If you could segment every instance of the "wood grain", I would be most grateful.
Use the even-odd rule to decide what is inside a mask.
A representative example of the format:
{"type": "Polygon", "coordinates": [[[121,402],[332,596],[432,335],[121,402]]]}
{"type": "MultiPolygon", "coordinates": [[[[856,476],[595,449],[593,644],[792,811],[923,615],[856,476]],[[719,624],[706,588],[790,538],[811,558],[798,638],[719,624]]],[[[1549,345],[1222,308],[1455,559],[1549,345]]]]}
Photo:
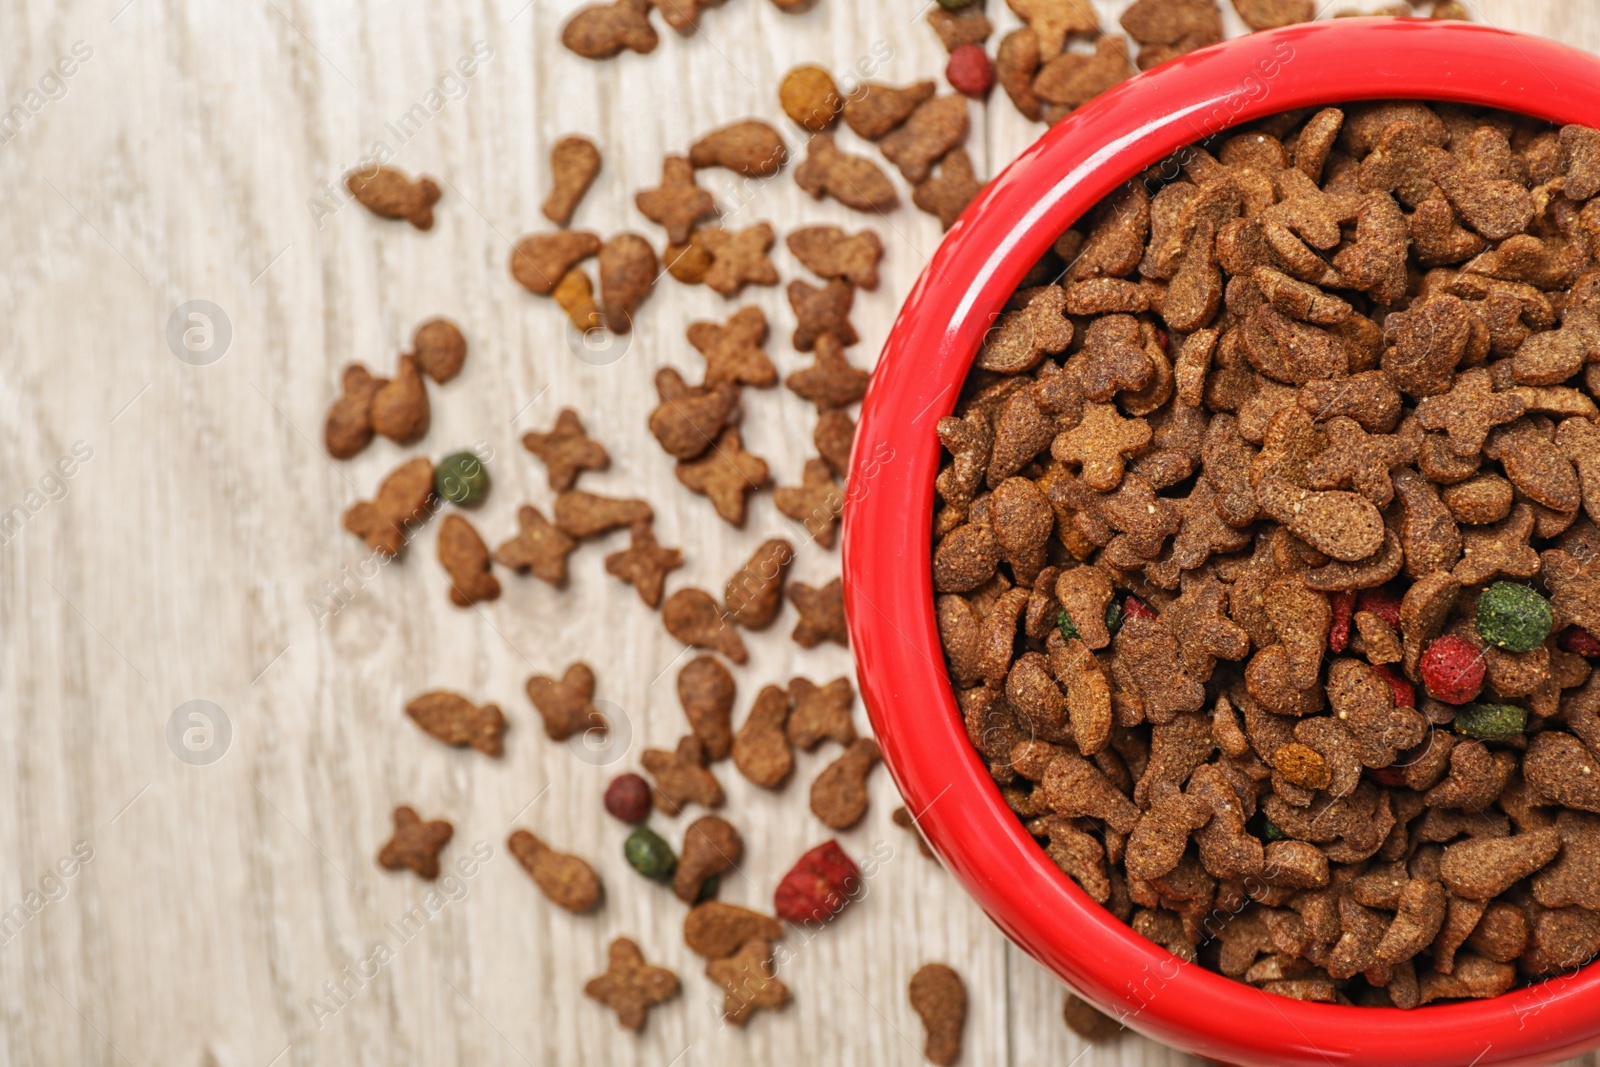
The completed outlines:
{"type": "MultiPolygon", "coordinates": [[[[434,424],[419,451],[489,448],[495,487],[473,520],[491,543],[511,535],[520,503],[550,504],[542,470],[518,439],[572,405],[614,457],[585,487],[652,500],[662,543],[685,546],[689,564],[672,581],[716,589],[763,537],[807,538],[761,494],[741,532],[681,488],[644,427],[657,366],[700,371],[684,327],[754,303],[774,322],[773,354],[785,374],[808,363],[786,341],[793,319],[778,288],[730,301],[665,281],[619,349],[596,356],[575,344],[557,308],[517,290],[505,270],[511,240],[538,227],[552,141],[578,130],[601,144],[605,166],[573,224],[661,236],[633,207],[633,192],[656,182],[661,157],[714,126],[753,114],[777,122],[776,78],[802,60],[899,84],[942,71],[944,52],[913,6],[825,1],[795,17],[762,0],[734,0],[645,56],[592,65],[555,44],[575,0],[509,0],[413,9],[381,3],[6,0],[3,105],[31,108],[0,147],[0,216],[9,262],[0,285],[0,508],[24,508],[0,550],[0,905],[23,907],[0,931],[0,1064],[675,1064],[748,1063],[919,1064],[922,1036],[904,987],[921,962],[943,959],[960,969],[972,994],[964,1063],[1174,1064],[1192,1061],[1134,1036],[1090,1050],[1060,1023],[1062,987],[1002,937],[950,879],[889,821],[898,799],[880,771],[865,823],[841,837],[852,854],[885,853],[865,900],[784,967],[795,1003],[736,1032],[718,1028],[713,987],[681,941],[682,905],[629,872],[598,796],[611,774],[684,731],[673,682],[683,651],[601,561],[623,536],[580,549],[567,590],[505,575],[506,595],[476,611],[451,608],[429,528],[402,560],[357,579],[364,555],[337,518],[409,452],[382,441],[346,464],[321,454],[320,421],[345,361],[387,369],[420,320],[442,313],[464,325],[472,348],[462,377],[432,391],[434,424]],[[583,657],[630,735],[614,766],[544,739],[522,684],[583,657]],[[493,855],[401,936],[394,931],[428,889],[373,862],[397,803],[456,823],[448,862],[483,844],[493,855]],[[683,977],[681,1000],[656,1010],[641,1036],[622,1035],[580,988],[620,933],[683,977]],[[436,175],[445,190],[431,234],[375,219],[344,201],[337,179],[381,140],[404,169],[436,175]],[[400,714],[409,696],[442,686],[501,703],[513,723],[504,760],[442,749],[400,714]],[[593,858],[608,889],[598,913],[573,919],[540,897],[503,845],[514,825],[593,858]],[[233,335],[225,356],[206,367],[179,361],[165,339],[173,308],[199,298],[222,307],[233,335]],[[203,767],[177,760],[165,738],[174,709],[199,698],[223,708],[233,735],[223,758],[203,767]],[[350,602],[326,618],[324,583],[345,583],[350,602]],[[62,480],[52,474],[78,441],[93,453],[62,480]],[[88,50],[66,78],[50,75],[78,41],[88,50]],[[388,958],[360,974],[380,941],[388,958]]],[[[889,246],[882,288],[857,300],[855,362],[867,366],[941,232],[909,205],[878,219],[808,200],[789,179],[744,184],[715,171],[704,178],[737,225],[872,224],[889,246]]],[[[805,788],[832,754],[803,755],[787,790],[769,794],[718,767],[749,854],[723,898],[760,908],[795,855],[830,835],[806,810],[805,788]]],[[[784,484],[797,484],[815,420],[809,407],[783,390],[746,391],[745,440],[784,484]]],[[[741,715],[762,683],[848,674],[848,653],[794,647],[789,607],[738,671],[741,715]]],[[[1482,0],[1480,19],[1600,49],[1600,14],[1567,0],[1482,0]]],[[[1039,134],[1000,97],[974,114],[973,155],[988,177],[1039,134]]],[[[793,576],[821,583],[838,574],[838,554],[805,544],[793,576]]],[[[774,256],[786,279],[805,274],[781,246],[774,256]]],[[[990,3],[1002,33],[1016,17],[990,3]]],[[[1098,2],[1108,25],[1124,5],[1098,2]]]]}

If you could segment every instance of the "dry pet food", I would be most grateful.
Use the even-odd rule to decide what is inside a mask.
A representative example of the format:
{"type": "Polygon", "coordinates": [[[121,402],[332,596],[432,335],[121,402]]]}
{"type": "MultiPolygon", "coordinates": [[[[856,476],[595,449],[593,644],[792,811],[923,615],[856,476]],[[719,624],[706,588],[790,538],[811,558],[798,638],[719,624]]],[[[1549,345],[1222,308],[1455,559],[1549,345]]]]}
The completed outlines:
{"type": "Polygon", "coordinates": [[[833,839],[806,852],[779,883],[774,898],[775,912],[781,918],[795,924],[823,924],[837,916],[862,888],[860,869],[833,839]]]}
{"type": "Polygon", "coordinates": [[[787,116],[799,125],[810,131],[822,131],[833,125],[845,104],[832,77],[825,69],[811,64],[795,68],[785,75],[779,86],[780,105],[787,116]]]}
{"type": "Polygon", "coordinates": [[[454,746],[470,746],[489,756],[500,756],[503,751],[503,737],[507,727],[505,717],[497,705],[487,704],[479,707],[462,695],[447,691],[433,691],[416,697],[406,705],[406,713],[420,728],[443,743],[454,746]]]}
{"type": "Polygon", "coordinates": [[[752,939],[775,941],[783,936],[784,928],[775,918],[734,905],[714,900],[698,904],[689,911],[684,922],[684,937],[687,947],[696,954],[708,959],[725,958],[734,954],[742,944],[752,939]]]}
{"type": "Polygon", "coordinates": [[[579,857],[555,851],[527,830],[517,830],[509,836],[508,849],[548,899],[569,912],[580,913],[591,909],[601,897],[601,885],[592,867],[579,857]]]}
{"type": "Polygon", "coordinates": [[[636,204],[641,213],[667,230],[669,245],[680,246],[686,243],[695,224],[717,213],[716,203],[711,194],[698,187],[694,178],[695,168],[686,157],[670,155],[664,159],[661,185],[636,194],[636,204]]]}
{"type": "Polygon", "coordinates": [[[353,171],[347,175],[345,184],[356,200],[374,214],[383,218],[409,221],[418,230],[431,230],[434,219],[432,207],[440,198],[442,192],[432,179],[424,176],[414,181],[395,168],[380,166],[367,171],[353,171]]]}
{"type": "Polygon", "coordinates": [[[637,944],[628,938],[618,938],[611,943],[608,952],[608,965],[605,973],[589,980],[584,987],[585,995],[604,1004],[615,1012],[619,1026],[623,1029],[637,1031],[643,1027],[648,1009],[675,996],[679,990],[679,979],[669,969],[648,965],[637,944]]]}
{"type": "Polygon", "coordinates": [[[606,729],[606,721],[593,703],[597,680],[588,664],[580,662],[569,666],[559,680],[540,674],[530,676],[525,685],[527,695],[543,719],[546,733],[551,740],[563,741],[577,733],[606,729]]]}
{"type": "Polygon", "coordinates": [[[400,357],[395,377],[385,382],[372,396],[370,414],[372,428],[379,434],[399,444],[409,444],[421,438],[430,426],[430,406],[419,363],[415,356],[407,354],[400,357]]]}
{"type": "Polygon", "coordinates": [[[617,776],[608,785],[604,795],[604,805],[607,812],[618,820],[631,825],[643,823],[648,817],[652,807],[650,790],[647,781],[637,773],[627,772],[617,776]]]}
{"type": "Polygon", "coordinates": [[[717,651],[735,663],[744,663],[749,657],[742,640],[721,608],[710,594],[698,588],[689,587],[676,591],[662,607],[662,623],[670,634],[687,645],[717,651]]]}
{"type": "Polygon", "coordinates": [[[563,45],[578,55],[591,59],[605,59],[615,56],[625,49],[640,53],[652,52],[659,42],[658,34],[650,22],[651,0],[613,0],[614,2],[593,4],[579,10],[563,27],[561,38],[563,45]]]}
{"type": "Polygon", "coordinates": [[[424,457],[417,457],[406,462],[389,474],[381,484],[374,500],[358,502],[344,513],[343,524],[347,530],[362,538],[369,549],[385,557],[395,557],[434,512],[430,505],[434,498],[434,472],[432,463],[424,457]]]}
{"type": "Polygon", "coordinates": [[[787,148],[780,134],[769,125],[758,120],[746,120],[714,131],[697,140],[690,148],[689,159],[694,168],[721,167],[758,178],[770,177],[778,172],[787,160],[787,148]]]}
{"type": "Polygon", "coordinates": [[[731,957],[709,961],[706,970],[707,976],[724,987],[723,1021],[742,1026],[756,1009],[776,1009],[787,1003],[790,996],[788,988],[777,979],[771,943],[760,939],[752,939],[744,943],[731,957]]]}
{"type": "Polygon", "coordinates": [[[793,640],[803,648],[813,648],[828,640],[843,646],[848,646],[848,636],[844,611],[841,579],[836,579],[819,589],[796,581],[787,587],[787,596],[801,616],[792,633],[793,640]]]}
{"type": "Polygon", "coordinates": [[[445,516],[438,535],[437,550],[440,562],[450,579],[450,600],[458,607],[466,608],[478,602],[497,599],[501,591],[500,582],[491,572],[491,557],[488,547],[471,523],[459,514],[445,516]]]}
{"type": "Polygon", "coordinates": [[[582,198],[601,169],[601,158],[598,148],[587,138],[577,135],[571,135],[557,140],[551,150],[551,167],[553,187],[540,209],[547,218],[561,226],[567,225],[582,198]]]}
{"type": "Polygon", "coordinates": [[[663,547],[656,541],[651,522],[635,522],[630,528],[630,548],[608,555],[604,562],[608,573],[634,586],[642,601],[653,610],[660,605],[667,574],[683,565],[683,555],[680,549],[663,547]]]}
{"type": "Polygon", "coordinates": [[[910,979],[908,994],[912,1008],[921,1019],[926,1033],[924,1055],[928,1062],[944,1067],[949,1067],[960,1058],[963,1034],[967,1011],[967,996],[964,983],[955,970],[942,963],[929,963],[920,968],[910,979]]]}
{"type": "Polygon", "coordinates": [[[453,837],[453,824],[443,820],[424,821],[412,807],[400,806],[393,811],[394,834],[378,853],[378,864],[388,870],[410,870],[419,877],[430,881],[438,878],[440,871],[438,853],[453,837]]]}
{"type": "Polygon", "coordinates": [[[699,656],[689,662],[677,675],[677,692],[692,731],[701,742],[709,759],[714,762],[730,756],[733,740],[731,720],[736,688],[731,672],[713,656],[699,656]]]}
{"type": "Polygon", "coordinates": [[[814,780],[810,793],[810,809],[828,828],[840,831],[851,829],[865,814],[869,800],[866,783],[868,775],[881,758],[878,744],[870,738],[858,738],[814,780]]]}
{"type": "Polygon", "coordinates": [[[791,232],[786,239],[787,247],[807,269],[826,279],[838,279],[867,290],[877,289],[879,275],[877,268],[884,252],[882,240],[871,229],[850,236],[837,226],[821,225],[808,227],[791,232]]]}
{"type": "MultiPolygon", "coordinates": [[[[1274,117],[1194,144],[1117,192],[1056,242],[1064,270],[1032,276],[995,321],[953,412],[936,426],[943,447],[931,564],[937,624],[967,731],[1006,802],[1062,872],[1139,933],[1179,956],[1276,995],[1395,1008],[1494,995],[1584,962],[1600,950],[1600,903],[1573,872],[1600,869],[1600,839],[1585,821],[1600,810],[1594,653],[1600,652],[1600,538],[1593,521],[1600,322],[1588,306],[1600,269],[1581,217],[1594,214],[1593,132],[1462,107],[1383,101],[1274,117]]],[[[1139,0],[1122,19],[1148,57],[1186,51],[1220,35],[1211,0],[1139,0]]],[[[1076,107],[1129,65],[1105,37],[1096,53],[1047,53],[1030,88],[1046,101],[1076,107]]],[[[1305,0],[1235,0],[1239,15],[1258,29],[1312,17],[1305,0]]],[[[1117,1027],[1069,999],[1067,1023],[1094,1041],[1117,1027]]],[[[1059,5],[1015,5],[1037,34],[1059,5]]]]}
{"type": "Polygon", "coordinates": [[[691,734],[681,738],[675,750],[648,749],[642,754],[641,761],[646,771],[654,779],[653,804],[664,813],[675,817],[685,805],[692,802],[711,808],[720,807],[725,799],[721,785],[707,766],[708,758],[703,745],[697,736],[691,734]]]}
{"type": "Polygon", "coordinates": [[[567,574],[567,557],[577,548],[577,541],[548,521],[539,509],[530,505],[523,505],[518,512],[519,531],[515,536],[499,545],[494,552],[494,562],[517,571],[529,572],[541,580],[553,585],[564,584],[567,574]]]}
{"type": "Polygon", "coordinates": [[[674,894],[683,902],[690,905],[715,894],[718,876],[723,872],[737,867],[743,857],[743,839],[736,829],[725,820],[715,815],[705,815],[695,821],[686,829],[684,843],[673,877],[674,894]]]}

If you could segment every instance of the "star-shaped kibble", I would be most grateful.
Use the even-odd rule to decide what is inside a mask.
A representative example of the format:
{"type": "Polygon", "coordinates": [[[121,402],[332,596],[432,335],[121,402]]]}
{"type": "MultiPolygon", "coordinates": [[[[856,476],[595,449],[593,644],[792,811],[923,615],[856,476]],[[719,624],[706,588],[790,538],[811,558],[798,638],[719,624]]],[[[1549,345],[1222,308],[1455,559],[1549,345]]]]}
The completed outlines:
{"type": "Polygon", "coordinates": [[[609,457],[605,448],[587,436],[580,418],[574,410],[568,408],[561,411],[552,430],[548,432],[529,432],[523,436],[524,447],[543,461],[546,466],[550,488],[559,492],[571,489],[582,470],[603,470],[609,465],[609,457]]]}
{"type": "Polygon", "coordinates": [[[1565,418],[1559,425],[1555,437],[1555,444],[1572,463],[1577,472],[1584,507],[1591,521],[1600,521],[1600,429],[1591,418],[1580,416],[1565,418]]]}
{"type": "Polygon", "coordinates": [[[770,943],[760,939],[752,939],[745,942],[733,956],[709,962],[706,969],[707,976],[725,988],[723,1020],[742,1026],[756,1008],[775,1009],[787,1003],[790,997],[789,989],[776,978],[776,970],[772,960],[773,951],[770,943]]]}
{"type": "Polygon", "coordinates": [[[787,291],[789,301],[797,317],[797,326],[793,336],[793,345],[799,351],[810,351],[824,335],[831,335],[846,346],[856,343],[859,337],[849,319],[855,288],[848,282],[835,280],[820,288],[812,286],[802,280],[791,281],[787,291]]]}
{"type": "Polygon", "coordinates": [[[1352,489],[1379,507],[1384,507],[1394,498],[1394,487],[1389,473],[1416,460],[1415,440],[1396,435],[1368,434],[1355,420],[1340,415],[1327,421],[1325,428],[1328,447],[1307,466],[1307,486],[1317,490],[1352,489]]]}
{"type": "Polygon", "coordinates": [[[716,213],[718,208],[711,194],[698,187],[694,179],[694,168],[685,157],[670,155],[663,160],[661,184],[657,187],[640,191],[636,196],[636,204],[643,215],[661,225],[667,232],[669,244],[682,246],[687,242],[694,224],[716,213]]]}
{"type": "Polygon", "coordinates": [[[1592,634],[1600,634],[1600,552],[1585,556],[1553,548],[1541,554],[1542,576],[1551,594],[1551,604],[1558,630],[1568,624],[1578,626],[1592,634]]]}
{"type": "Polygon", "coordinates": [[[539,509],[530,505],[523,505],[518,512],[519,531],[517,535],[499,545],[494,552],[495,562],[517,571],[530,572],[536,577],[552,585],[559,585],[565,581],[567,573],[567,557],[577,546],[577,542],[547,520],[539,509]]]}
{"type": "Polygon", "coordinates": [[[681,549],[661,547],[656,541],[651,522],[635,523],[630,529],[631,541],[629,548],[606,556],[605,566],[608,573],[634,586],[643,602],[652,609],[660,605],[666,574],[684,565],[681,549]]]}
{"type": "Polygon", "coordinates": [[[832,641],[843,646],[848,646],[848,636],[842,596],[842,580],[835,579],[824,587],[818,588],[792,581],[787,587],[787,597],[802,616],[792,632],[793,641],[805,648],[813,648],[825,641],[832,641]]]}
{"type": "Polygon", "coordinates": [[[1196,482],[1188,497],[1178,502],[1182,522],[1173,542],[1172,561],[1178,569],[1185,571],[1200,568],[1212,554],[1224,554],[1242,550],[1250,545],[1251,537],[1250,530],[1234,528],[1223,522],[1217,510],[1217,491],[1203,474],[1196,482]]]}
{"type": "Polygon", "coordinates": [[[394,835],[383,847],[377,857],[379,865],[390,870],[410,870],[425,880],[437,879],[440,872],[438,853],[453,837],[453,825],[445,820],[424,821],[412,807],[400,806],[393,811],[394,835]]]}
{"type": "Polygon", "coordinates": [[[720,807],[724,801],[724,792],[715,776],[707,767],[708,757],[698,736],[692,733],[681,738],[674,750],[648,749],[641,754],[641,764],[654,780],[653,799],[655,807],[669,815],[676,815],[691,802],[710,808],[720,807]]]}
{"type": "Polygon", "coordinates": [[[1154,374],[1154,366],[1144,350],[1139,321],[1130,315],[1108,315],[1095,320],[1086,331],[1082,348],[1072,358],[1069,369],[1076,369],[1085,398],[1108,403],[1120,390],[1136,391],[1144,388],[1154,374]]]}
{"type": "Polygon", "coordinates": [[[733,315],[723,327],[711,322],[695,322],[688,327],[687,338],[706,360],[705,385],[727,382],[763,387],[773,385],[777,379],[776,368],[762,346],[768,337],[768,325],[765,315],[759,307],[751,306],[742,309],[733,315]]]}
{"type": "Polygon", "coordinates": [[[608,966],[605,973],[589,980],[583,989],[587,996],[603,1003],[614,1011],[621,1028],[637,1031],[644,1025],[648,1009],[675,996],[679,990],[679,980],[671,970],[647,964],[638,945],[628,938],[618,938],[611,943],[608,952],[608,966]]]}
{"type": "Polygon", "coordinates": [[[781,513],[804,524],[816,542],[828,549],[834,545],[837,524],[844,505],[844,491],[834,480],[829,466],[823,459],[808,459],[804,469],[802,486],[796,487],[779,487],[774,492],[774,503],[781,513]]]}
{"type": "Polygon", "coordinates": [[[1106,498],[1100,508],[1100,517],[1119,533],[1106,547],[1107,562],[1124,569],[1131,569],[1157,557],[1161,552],[1167,538],[1178,531],[1181,525],[1182,515],[1177,502],[1158,496],[1147,481],[1137,474],[1128,473],[1117,491],[1106,498]]]}
{"type": "Polygon", "coordinates": [[[1512,422],[1526,412],[1526,402],[1523,397],[1509,393],[1495,393],[1491,373],[1487,368],[1477,367],[1460,372],[1447,393],[1426,397],[1419,401],[1416,410],[1417,422],[1425,430],[1446,432],[1448,450],[1461,457],[1474,456],[1482,451],[1489,433],[1494,427],[1512,422]]]}
{"type": "Polygon", "coordinates": [[[1111,403],[1087,402],[1082,420],[1073,428],[1057,436],[1052,445],[1052,455],[1060,462],[1081,465],[1081,477],[1089,488],[1103,492],[1115,489],[1121,482],[1124,471],[1124,458],[1147,446],[1153,437],[1151,428],[1144,418],[1125,419],[1111,403]]]}
{"type": "Polygon", "coordinates": [[[817,339],[815,347],[815,362],[813,366],[790,374],[785,382],[786,387],[799,396],[812,402],[820,413],[831,409],[844,408],[860,400],[864,395],[871,377],[870,372],[853,367],[847,362],[842,343],[830,333],[817,339]]]}
{"type": "Polygon", "coordinates": [[[704,495],[710,499],[720,517],[734,526],[741,526],[744,521],[748,494],[763,487],[768,482],[769,470],[765,461],[745,451],[737,427],[727,427],[712,448],[696,460],[679,462],[675,470],[679,481],[692,491],[704,495]]]}
{"type": "Polygon", "coordinates": [[[1053,354],[1063,351],[1074,337],[1074,325],[1065,317],[1066,293],[1059,285],[1046,285],[1017,294],[1024,302],[1023,306],[1006,313],[987,334],[976,360],[978,368],[1009,374],[1018,374],[1034,368],[1046,353],[1053,354]]]}
{"type": "Polygon", "coordinates": [[[1529,544],[1535,525],[1535,518],[1529,505],[1519,502],[1505,520],[1489,526],[1467,526],[1462,529],[1463,556],[1451,573],[1464,586],[1480,585],[1497,576],[1516,578],[1530,578],[1539,572],[1540,556],[1529,544]]]}
{"type": "Polygon", "coordinates": [[[586,663],[578,662],[569,666],[560,680],[541,674],[530,676],[526,683],[526,693],[543,719],[547,735],[553,740],[563,741],[575,734],[595,729],[605,731],[607,723],[593,703],[596,681],[592,670],[586,663]]]}
{"type": "Polygon", "coordinates": [[[735,231],[716,227],[703,228],[697,232],[697,238],[712,261],[705,275],[705,284],[725,296],[732,296],[747,284],[770,286],[778,284],[779,276],[767,253],[775,241],[775,234],[769,223],[761,222],[754,226],[735,231]]]}

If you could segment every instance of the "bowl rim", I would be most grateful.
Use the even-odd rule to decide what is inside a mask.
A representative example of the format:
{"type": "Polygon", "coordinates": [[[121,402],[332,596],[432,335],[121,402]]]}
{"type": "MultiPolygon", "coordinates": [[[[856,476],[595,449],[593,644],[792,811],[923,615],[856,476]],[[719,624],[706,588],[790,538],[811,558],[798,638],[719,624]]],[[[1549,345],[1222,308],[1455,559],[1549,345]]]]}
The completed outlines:
{"type": "Polygon", "coordinates": [[[1470,23],[1400,18],[1364,18],[1302,24],[1235,39],[1180,57],[1115,87],[1059,122],[994,179],[953,225],[907,298],[888,337],[863,405],[847,490],[843,556],[845,606],[862,695],[892,777],[934,850],[1007,937],[1091,1001],[1137,1031],[1192,1053],[1241,1065],[1547,1064],[1600,1043],[1600,963],[1486,1000],[1402,1010],[1307,1003],[1269,994],[1177,958],[1141,937],[1087,896],[1023,830],[967,740],[934,625],[930,559],[938,419],[951,412],[980,342],[1020,280],[1060,233],[1115,189],[1187,146],[1232,126],[1286,110],[1378,99],[1416,99],[1493,107],[1555,122],[1600,125],[1600,59],[1552,41],[1470,23]]]}

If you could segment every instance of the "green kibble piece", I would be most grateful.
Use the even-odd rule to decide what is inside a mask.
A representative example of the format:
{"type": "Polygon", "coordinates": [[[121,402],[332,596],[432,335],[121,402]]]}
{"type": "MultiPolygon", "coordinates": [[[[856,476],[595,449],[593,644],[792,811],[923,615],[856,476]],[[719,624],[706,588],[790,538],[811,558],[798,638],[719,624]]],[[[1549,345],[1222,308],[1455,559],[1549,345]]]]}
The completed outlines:
{"type": "Polygon", "coordinates": [[[1475,628],[1483,639],[1496,647],[1513,652],[1527,652],[1538,648],[1546,639],[1552,626],[1552,612],[1548,601],[1531,588],[1513,582],[1499,581],[1489,586],[1479,596],[1475,628]]]}
{"type": "Polygon", "coordinates": [[[435,491],[442,498],[461,506],[471,506],[481,502],[489,488],[489,475],[483,462],[472,452],[458,452],[445,457],[438,465],[435,472],[435,491]]]}
{"type": "Polygon", "coordinates": [[[643,876],[660,881],[667,881],[672,878],[677,864],[677,859],[669,843],[647,826],[642,825],[635,828],[624,843],[624,856],[630,866],[643,876]]]}
{"type": "Polygon", "coordinates": [[[1114,636],[1119,630],[1124,618],[1124,613],[1120,603],[1114,599],[1108,605],[1105,615],[1105,624],[1108,632],[1114,636]]]}
{"type": "Polygon", "coordinates": [[[938,4],[946,10],[955,11],[965,9],[973,4],[976,0],[938,0],[938,4]]]}
{"type": "Polygon", "coordinates": [[[1457,732],[1480,740],[1493,741],[1504,741],[1520,736],[1527,726],[1528,712],[1522,707],[1511,705],[1470,704],[1457,712],[1453,725],[1457,732]]]}
{"type": "Polygon", "coordinates": [[[1269,819],[1264,818],[1263,821],[1261,836],[1268,841],[1274,841],[1286,839],[1288,836],[1282,829],[1269,819]]]}

